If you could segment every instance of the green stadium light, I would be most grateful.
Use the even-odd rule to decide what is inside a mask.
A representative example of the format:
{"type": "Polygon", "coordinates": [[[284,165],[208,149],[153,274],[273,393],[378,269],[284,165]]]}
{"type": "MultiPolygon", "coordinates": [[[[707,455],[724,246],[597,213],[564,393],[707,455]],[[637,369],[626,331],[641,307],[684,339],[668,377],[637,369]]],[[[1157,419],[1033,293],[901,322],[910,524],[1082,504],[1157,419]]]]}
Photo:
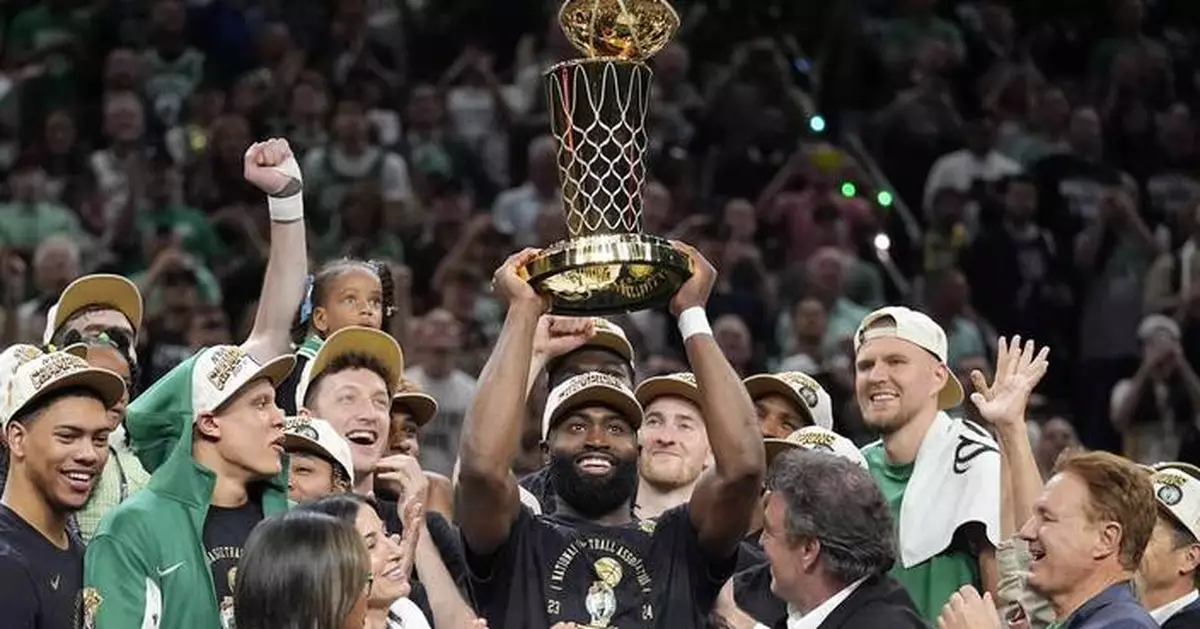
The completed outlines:
{"type": "Polygon", "coordinates": [[[877,195],[877,201],[880,206],[885,207],[890,207],[893,203],[894,199],[892,193],[885,191],[880,191],[877,195]]]}
{"type": "Polygon", "coordinates": [[[854,183],[850,182],[844,182],[841,186],[841,192],[844,197],[851,198],[855,196],[857,191],[854,183]]]}
{"type": "Polygon", "coordinates": [[[816,133],[820,133],[824,131],[826,127],[826,123],[823,117],[819,115],[813,115],[808,122],[811,130],[816,133]]]}

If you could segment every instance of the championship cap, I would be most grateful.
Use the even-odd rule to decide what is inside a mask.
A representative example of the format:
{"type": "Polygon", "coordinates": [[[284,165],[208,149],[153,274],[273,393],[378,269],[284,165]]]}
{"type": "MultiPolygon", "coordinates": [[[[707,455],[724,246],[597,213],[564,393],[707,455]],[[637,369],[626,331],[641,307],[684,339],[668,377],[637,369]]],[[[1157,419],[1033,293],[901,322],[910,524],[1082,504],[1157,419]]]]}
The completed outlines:
{"type": "Polygon", "coordinates": [[[1176,462],[1165,462],[1153,466],[1154,471],[1152,479],[1156,499],[1161,506],[1198,541],[1200,541],[1200,468],[1189,464],[1176,462]]]}
{"type": "Polygon", "coordinates": [[[122,313],[129,321],[135,333],[140,330],[143,314],[143,299],[137,287],[131,280],[119,275],[109,274],[93,274],[78,278],[69,284],[48,312],[42,342],[48,345],[55,334],[73,314],[85,308],[96,306],[109,307],[122,313]]]}
{"type": "Polygon", "coordinates": [[[369,356],[380,362],[388,372],[384,379],[390,394],[394,391],[404,372],[404,362],[401,348],[392,336],[378,329],[358,326],[352,326],[338,330],[325,339],[311,361],[306,364],[297,385],[295,402],[297,408],[302,408],[310,385],[319,378],[337,357],[348,354],[361,354],[369,356]]]}
{"type": "Polygon", "coordinates": [[[285,354],[261,364],[239,347],[232,345],[217,345],[202,349],[173,368],[132,401],[127,408],[125,426],[129,444],[146,470],[152,473],[165,461],[181,438],[189,438],[197,415],[217,410],[238,395],[252,382],[259,379],[267,379],[276,389],[287,377],[295,366],[295,355],[285,354]]]}
{"type": "Polygon", "coordinates": [[[216,411],[239,394],[252,382],[265,378],[276,388],[287,378],[296,363],[292,354],[284,354],[261,365],[241,347],[232,345],[218,345],[203,350],[197,357],[191,372],[193,414],[216,411]]]}
{"type": "Polygon", "coordinates": [[[894,337],[911,343],[931,353],[947,368],[947,381],[938,396],[938,409],[947,409],[957,407],[963,401],[963,387],[948,364],[948,341],[944,329],[924,313],[899,306],[892,306],[879,309],[867,315],[861,323],[854,336],[854,347],[856,355],[864,343],[875,338],[894,337]]]}
{"type": "Polygon", "coordinates": [[[338,468],[350,482],[354,481],[352,457],[349,443],[325,420],[304,416],[286,417],[285,426],[284,448],[287,452],[302,451],[310,451],[328,460],[338,468]]]}
{"type": "Polygon", "coordinates": [[[643,409],[634,395],[620,379],[604,373],[591,372],[571,377],[552,390],[548,396],[542,422],[542,438],[546,438],[553,427],[562,416],[575,409],[586,406],[599,405],[612,408],[622,414],[635,430],[641,426],[643,409]]]}
{"type": "Polygon", "coordinates": [[[635,390],[635,397],[644,409],[655,400],[662,397],[676,397],[685,399],[698,407],[702,406],[698,385],[694,374],[690,372],[679,372],[670,374],[648,378],[640,383],[635,390]]]}
{"type": "Polygon", "coordinates": [[[775,394],[783,396],[793,402],[807,417],[814,425],[829,429],[833,427],[832,404],[831,397],[815,379],[801,372],[792,371],[773,374],[761,374],[749,377],[743,383],[751,398],[756,400],[764,396],[775,394]]]}
{"type": "Polygon", "coordinates": [[[868,467],[868,463],[857,447],[848,439],[828,429],[817,426],[807,426],[791,433],[785,438],[770,438],[764,439],[764,444],[766,459],[766,465],[768,470],[776,457],[785,451],[796,448],[801,448],[833,454],[851,461],[865,469],[868,467]]]}
{"type": "Polygon", "coordinates": [[[91,367],[81,355],[86,353],[86,347],[79,345],[60,351],[45,353],[35,346],[17,343],[0,354],[0,389],[3,393],[0,402],[0,425],[5,426],[15,417],[49,394],[69,388],[78,387],[93,391],[101,398],[106,408],[111,408],[123,398],[126,392],[125,382],[119,375],[106,369],[91,367]]]}

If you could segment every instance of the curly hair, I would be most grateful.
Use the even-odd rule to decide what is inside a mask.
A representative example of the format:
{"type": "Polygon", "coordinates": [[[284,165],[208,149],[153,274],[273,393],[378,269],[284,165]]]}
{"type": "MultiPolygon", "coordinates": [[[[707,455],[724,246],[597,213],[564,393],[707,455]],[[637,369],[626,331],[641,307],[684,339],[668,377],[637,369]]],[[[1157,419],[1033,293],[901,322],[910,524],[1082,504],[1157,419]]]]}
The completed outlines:
{"type": "Polygon", "coordinates": [[[380,260],[363,260],[351,258],[342,258],[328,261],[313,274],[308,276],[308,285],[305,298],[294,318],[291,331],[292,341],[299,346],[311,331],[312,313],[315,308],[324,306],[332,285],[340,277],[351,270],[360,269],[366,270],[377,276],[381,284],[382,300],[382,329],[388,330],[396,309],[395,302],[395,284],[388,262],[380,260]]]}

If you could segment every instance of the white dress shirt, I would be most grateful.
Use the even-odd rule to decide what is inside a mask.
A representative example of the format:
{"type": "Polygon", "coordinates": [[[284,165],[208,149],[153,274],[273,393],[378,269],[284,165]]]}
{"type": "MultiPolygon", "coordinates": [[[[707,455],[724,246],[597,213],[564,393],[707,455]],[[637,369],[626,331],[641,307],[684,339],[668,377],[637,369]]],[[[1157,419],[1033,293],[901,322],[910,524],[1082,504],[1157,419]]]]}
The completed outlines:
{"type": "Polygon", "coordinates": [[[802,615],[793,607],[789,604],[789,615],[787,621],[787,629],[817,629],[835,609],[849,597],[867,578],[863,578],[851,584],[828,599],[807,614],[802,615]]]}
{"type": "Polygon", "coordinates": [[[1162,625],[1180,611],[1195,601],[1200,597],[1200,591],[1194,589],[1186,595],[1169,603],[1149,612],[1157,624],[1162,625]]]}

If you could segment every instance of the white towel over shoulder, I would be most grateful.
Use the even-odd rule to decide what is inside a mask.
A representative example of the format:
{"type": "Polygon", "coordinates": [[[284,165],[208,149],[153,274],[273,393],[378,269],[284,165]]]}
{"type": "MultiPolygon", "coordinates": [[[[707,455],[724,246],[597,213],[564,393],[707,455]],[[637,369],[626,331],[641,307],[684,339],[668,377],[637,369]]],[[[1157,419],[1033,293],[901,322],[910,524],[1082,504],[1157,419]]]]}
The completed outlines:
{"type": "Polygon", "coordinates": [[[899,520],[900,557],[903,567],[908,568],[925,561],[942,552],[949,546],[956,531],[966,523],[977,522],[984,526],[987,538],[994,547],[1000,542],[1001,466],[998,446],[985,430],[973,423],[939,412],[919,449],[912,474],[904,493],[899,520]]]}

